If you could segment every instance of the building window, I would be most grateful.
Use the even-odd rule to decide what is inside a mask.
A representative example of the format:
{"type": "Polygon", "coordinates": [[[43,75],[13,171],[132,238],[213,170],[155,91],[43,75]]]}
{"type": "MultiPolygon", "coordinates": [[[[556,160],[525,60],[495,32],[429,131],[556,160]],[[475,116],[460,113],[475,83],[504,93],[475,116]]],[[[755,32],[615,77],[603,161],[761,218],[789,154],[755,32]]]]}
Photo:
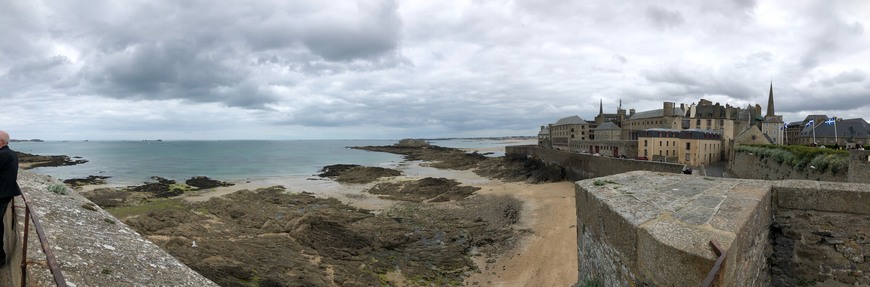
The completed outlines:
{"type": "Polygon", "coordinates": [[[686,149],[689,150],[690,148],[690,144],[688,141],[686,144],[686,149]]]}
{"type": "Polygon", "coordinates": [[[648,144],[647,140],[644,140],[644,147],[647,147],[648,145],[648,144]]]}

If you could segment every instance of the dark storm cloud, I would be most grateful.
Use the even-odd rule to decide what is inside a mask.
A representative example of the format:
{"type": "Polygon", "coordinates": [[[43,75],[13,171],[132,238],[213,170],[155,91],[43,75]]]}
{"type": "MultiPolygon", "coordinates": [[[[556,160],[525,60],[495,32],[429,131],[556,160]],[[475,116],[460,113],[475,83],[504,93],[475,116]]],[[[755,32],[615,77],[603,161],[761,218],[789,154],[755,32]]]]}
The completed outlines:
{"type": "Polygon", "coordinates": [[[656,6],[648,6],[645,12],[647,17],[651,24],[660,29],[666,30],[667,29],[672,29],[682,25],[686,22],[683,17],[679,11],[671,10],[656,6]]]}
{"type": "Polygon", "coordinates": [[[842,84],[853,83],[859,83],[864,81],[867,75],[861,70],[856,69],[854,70],[841,72],[835,76],[828,78],[820,80],[819,82],[826,87],[842,84]]]}
{"type": "Polygon", "coordinates": [[[848,21],[843,19],[836,10],[826,7],[827,4],[816,3],[810,8],[815,8],[809,16],[812,21],[812,25],[808,27],[808,36],[805,49],[800,57],[800,63],[804,69],[809,69],[814,68],[828,61],[834,60],[844,50],[851,52],[851,44],[856,43],[865,38],[863,25],[859,22],[855,21],[848,21]]]}

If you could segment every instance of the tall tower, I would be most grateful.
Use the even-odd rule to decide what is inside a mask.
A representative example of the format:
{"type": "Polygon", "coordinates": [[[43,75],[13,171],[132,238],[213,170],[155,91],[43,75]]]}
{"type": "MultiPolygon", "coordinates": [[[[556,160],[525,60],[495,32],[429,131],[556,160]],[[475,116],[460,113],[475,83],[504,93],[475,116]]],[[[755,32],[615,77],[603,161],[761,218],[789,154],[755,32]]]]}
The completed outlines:
{"type": "Polygon", "coordinates": [[[600,106],[599,115],[603,114],[603,101],[604,100],[600,99],[600,106]]]}
{"type": "MultiPolygon", "coordinates": [[[[775,115],[774,100],[773,98],[772,81],[771,82],[769,92],[769,97],[768,101],[767,112],[761,123],[761,131],[771,139],[773,144],[786,144],[783,131],[784,123],[781,115],[775,115]]],[[[758,111],[760,114],[760,109],[758,111]]]]}
{"type": "Polygon", "coordinates": [[[767,110],[766,116],[768,117],[772,117],[775,116],[774,107],[774,102],[772,86],[772,81],[771,81],[769,93],[769,96],[767,110]]]}

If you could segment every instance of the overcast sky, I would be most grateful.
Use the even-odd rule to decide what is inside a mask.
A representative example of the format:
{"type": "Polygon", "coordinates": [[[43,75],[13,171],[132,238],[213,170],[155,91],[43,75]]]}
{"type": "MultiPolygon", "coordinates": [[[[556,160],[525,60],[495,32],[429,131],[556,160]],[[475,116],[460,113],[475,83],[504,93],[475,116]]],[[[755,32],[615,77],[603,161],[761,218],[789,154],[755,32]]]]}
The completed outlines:
{"type": "Polygon", "coordinates": [[[660,109],[662,100],[689,104],[702,98],[738,106],[760,103],[765,110],[769,85],[773,79],[777,113],[789,121],[802,120],[807,113],[870,119],[870,35],[870,2],[866,1],[464,1],[325,1],[321,0],[265,1],[34,1],[0,0],[0,130],[7,130],[13,138],[58,140],[163,139],[316,139],[536,135],[539,126],[573,114],[588,120],[597,115],[600,98],[607,112],[614,112],[621,98],[625,109],[660,109]]]}

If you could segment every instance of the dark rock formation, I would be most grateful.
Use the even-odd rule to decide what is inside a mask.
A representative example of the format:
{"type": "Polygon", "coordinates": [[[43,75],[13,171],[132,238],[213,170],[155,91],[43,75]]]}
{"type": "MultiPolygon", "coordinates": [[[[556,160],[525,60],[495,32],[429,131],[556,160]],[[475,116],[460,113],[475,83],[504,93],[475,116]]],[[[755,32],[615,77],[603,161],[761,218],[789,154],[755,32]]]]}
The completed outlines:
{"type": "Polygon", "coordinates": [[[320,170],[321,173],[317,176],[324,177],[335,177],[340,175],[350,169],[355,167],[359,167],[361,165],[351,164],[337,164],[333,165],[329,165],[324,167],[320,170]]]}
{"type": "Polygon", "coordinates": [[[161,198],[177,196],[182,194],[184,190],[176,189],[172,189],[170,185],[176,184],[176,181],[167,179],[157,176],[150,177],[157,182],[145,182],[143,185],[131,187],[130,190],[137,192],[144,192],[151,193],[155,197],[161,198]]]}
{"type": "Polygon", "coordinates": [[[382,177],[398,176],[402,174],[398,170],[379,167],[371,167],[346,164],[325,166],[321,171],[320,177],[330,177],[335,179],[336,181],[348,183],[366,183],[374,181],[382,177]]]}
{"type": "Polygon", "coordinates": [[[479,175],[490,178],[494,178],[511,182],[522,181],[535,184],[535,183],[558,182],[566,179],[566,174],[563,168],[557,165],[553,165],[547,164],[537,159],[525,158],[499,157],[501,158],[491,158],[480,163],[474,172],[479,175]]]}
{"type": "Polygon", "coordinates": [[[28,169],[39,167],[67,166],[87,163],[89,160],[80,159],[72,160],[69,156],[61,155],[36,155],[27,153],[17,152],[19,163],[21,163],[23,168],[28,169]]]}
{"type": "Polygon", "coordinates": [[[108,176],[97,176],[91,175],[85,178],[73,178],[62,181],[73,188],[86,185],[100,185],[106,183],[106,179],[111,178],[108,176]]]}
{"type": "Polygon", "coordinates": [[[231,186],[235,184],[222,181],[212,179],[208,177],[204,176],[197,176],[189,179],[185,181],[187,185],[201,189],[206,189],[210,188],[231,186]]]}
{"type": "Polygon", "coordinates": [[[478,163],[487,159],[487,157],[478,153],[467,153],[461,150],[452,148],[448,148],[432,145],[433,146],[421,147],[391,146],[372,146],[350,147],[356,149],[391,153],[404,155],[406,160],[419,160],[432,162],[431,167],[441,168],[463,170],[474,168],[478,163]]]}
{"type": "Polygon", "coordinates": [[[419,180],[394,183],[380,183],[368,190],[369,193],[381,195],[385,198],[396,200],[419,202],[426,201],[437,202],[455,200],[461,200],[471,195],[481,188],[469,186],[460,186],[460,183],[454,180],[443,178],[436,178],[428,177],[419,180]]]}

